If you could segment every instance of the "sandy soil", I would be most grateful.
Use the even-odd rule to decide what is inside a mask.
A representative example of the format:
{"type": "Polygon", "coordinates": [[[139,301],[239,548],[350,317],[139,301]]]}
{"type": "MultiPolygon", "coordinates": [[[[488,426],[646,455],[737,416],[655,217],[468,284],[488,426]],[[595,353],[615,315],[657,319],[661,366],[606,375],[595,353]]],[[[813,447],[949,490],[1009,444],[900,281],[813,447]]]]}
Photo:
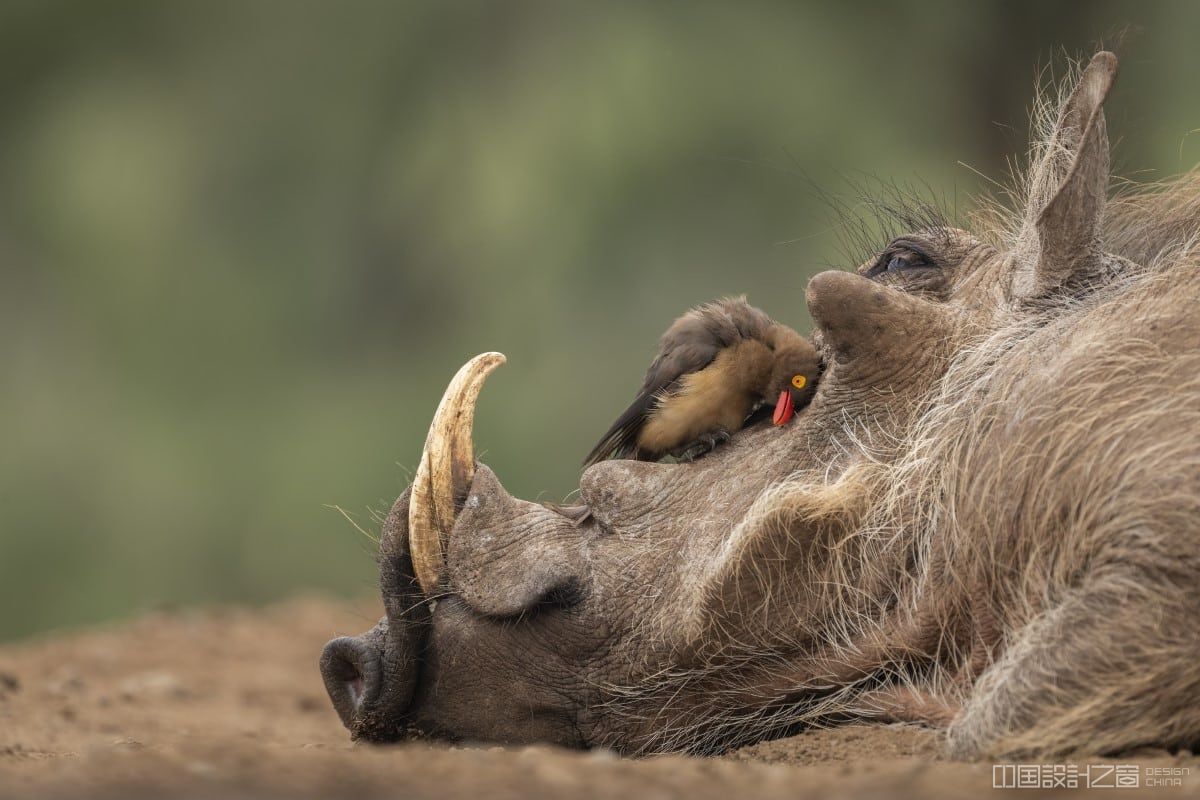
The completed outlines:
{"type": "MultiPolygon", "coordinates": [[[[365,631],[379,615],[372,607],[304,598],[261,610],[221,610],[153,615],[119,626],[46,637],[0,647],[0,798],[181,796],[191,798],[461,797],[686,798],[780,797],[946,797],[992,791],[992,764],[940,761],[936,734],[912,727],[854,727],[815,732],[750,747],[716,760],[672,756],[630,761],[606,752],[579,753],[549,748],[455,748],[425,743],[378,747],[352,745],[325,698],[315,663],[322,644],[333,635],[365,631]]],[[[1183,765],[1191,770],[1181,789],[1145,788],[1141,793],[1156,797],[1200,796],[1200,759],[1149,752],[1136,759],[1141,766],[1183,765]]],[[[1116,790],[1117,797],[1135,796],[1131,790],[1116,790]]]]}

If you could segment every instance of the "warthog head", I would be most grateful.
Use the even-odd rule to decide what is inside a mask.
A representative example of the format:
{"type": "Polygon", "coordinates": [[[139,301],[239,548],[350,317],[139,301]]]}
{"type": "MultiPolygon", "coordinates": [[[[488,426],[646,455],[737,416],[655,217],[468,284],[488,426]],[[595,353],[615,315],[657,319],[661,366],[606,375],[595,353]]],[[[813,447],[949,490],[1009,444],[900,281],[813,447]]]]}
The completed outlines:
{"type": "Polygon", "coordinates": [[[1191,741],[1200,731],[1195,625],[1200,473],[1199,278],[1192,245],[1200,239],[1200,198],[1193,180],[1108,201],[1108,139],[1101,107],[1117,72],[1114,56],[1100,52],[1048,112],[1046,129],[1016,212],[983,214],[973,233],[925,216],[856,272],[824,272],[811,280],[806,297],[827,369],[813,401],[787,428],[756,427],[693,464],[604,461],[582,474],[579,495],[590,516],[512,497],[472,450],[472,419],[483,380],[503,356],[479,355],[456,374],[436,412],[413,485],[396,502],[383,527],[378,558],[386,617],[366,635],[329,642],[320,665],[333,703],[355,739],[392,740],[414,728],[436,736],[515,743],[540,741],[641,752],[678,749],[709,752],[819,723],[869,716],[947,724],[960,752],[1038,751],[1191,741]]]}

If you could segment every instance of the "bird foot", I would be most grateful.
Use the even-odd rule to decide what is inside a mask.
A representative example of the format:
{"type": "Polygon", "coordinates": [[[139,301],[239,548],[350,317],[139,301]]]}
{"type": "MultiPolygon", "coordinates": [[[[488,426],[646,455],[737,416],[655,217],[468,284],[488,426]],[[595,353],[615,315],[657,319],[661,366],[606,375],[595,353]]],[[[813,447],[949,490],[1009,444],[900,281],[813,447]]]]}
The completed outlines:
{"type": "Polygon", "coordinates": [[[694,441],[678,449],[672,453],[680,462],[690,462],[710,452],[718,446],[729,441],[731,437],[730,433],[723,429],[719,429],[702,435],[694,441]]]}

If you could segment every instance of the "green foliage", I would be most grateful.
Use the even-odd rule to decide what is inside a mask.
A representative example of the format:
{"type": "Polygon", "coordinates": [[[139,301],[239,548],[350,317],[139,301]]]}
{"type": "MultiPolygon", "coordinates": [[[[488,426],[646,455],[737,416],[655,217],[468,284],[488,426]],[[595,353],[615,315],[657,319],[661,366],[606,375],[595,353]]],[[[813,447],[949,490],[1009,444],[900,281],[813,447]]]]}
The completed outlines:
{"type": "Polygon", "coordinates": [[[1138,24],[1110,114],[1122,164],[1177,173],[1200,155],[1192,41],[1200,16],[1195,4],[1088,3],[748,4],[9,2],[0,12],[0,434],[0,638],[120,615],[163,603],[263,600],[311,586],[360,593],[374,582],[373,544],[329,506],[342,505],[368,532],[409,478],[440,391],[456,368],[476,351],[503,350],[511,361],[484,390],[476,441],[513,493],[558,500],[577,485],[578,462],[635,390],[661,330],[688,305],[737,292],[803,331],[805,280],[826,265],[847,266],[819,188],[838,191],[847,175],[925,182],[952,207],[987,184],[957,161],[1002,177],[1007,156],[1021,151],[1035,70],[1065,48],[1081,52],[1125,22],[1138,24]]]}

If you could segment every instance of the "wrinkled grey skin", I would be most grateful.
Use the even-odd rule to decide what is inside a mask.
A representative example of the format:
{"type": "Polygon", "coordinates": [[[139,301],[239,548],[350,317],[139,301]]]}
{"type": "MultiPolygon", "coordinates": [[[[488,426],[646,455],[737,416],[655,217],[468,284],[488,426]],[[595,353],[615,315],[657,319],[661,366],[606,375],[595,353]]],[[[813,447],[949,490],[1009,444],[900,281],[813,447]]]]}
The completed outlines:
{"type": "MultiPolygon", "coordinates": [[[[793,730],[797,725],[862,717],[916,720],[947,728],[958,754],[1109,750],[1146,743],[1181,744],[1200,738],[1200,718],[1192,709],[1200,681],[1195,595],[1200,445],[1191,414],[1200,410],[1191,357],[1200,349],[1197,266],[1104,221],[1109,149],[1101,109],[1116,70],[1115,57],[1099,54],[1061,107],[1048,147],[1030,179],[1029,206],[1003,247],[948,228],[911,232],[936,265],[904,274],[827,272],[812,279],[806,297],[827,368],[813,401],[789,426],[751,428],[694,464],[603,461],[582,474],[579,499],[592,513],[581,525],[560,510],[512,498],[487,466],[478,465],[448,539],[439,595],[428,599],[415,582],[407,546],[409,492],[400,496],[384,524],[379,557],[386,618],[368,635],[332,641],[321,660],[326,686],[354,738],[387,742],[414,727],[434,736],[481,741],[709,752],[793,730]],[[1105,343],[1127,341],[1132,328],[1156,361],[1148,377],[1111,359],[1105,343]],[[1160,417],[1146,416],[1118,440],[1130,397],[1183,397],[1160,417]],[[1069,416],[1056,416],[1096,374],[1112,385],[1069,416]],[[1138,537],[1112,526],[1107,504],[1140,509],[1138,537]],[[1168,493],[1130,479],[1138,464],[1151,464],[1168,493]],[[978,394],[978,405],[960,404],[963,386],[978,394]],[[1097,456],[1069,463],[1060,450],[1097,456]],[[1099,643],[1122,641],[1121,654],[1099,643]]],[[[1200,214],[1172,207],[1181,236],[1200,214]]]]}
{"type": "MultiPolygon", "coordinates": [[[[625,719],[611,720],[601,707],[607,698],[603,687],[634,685],[642,675],[660,670],[663,658],[683,667],[690,645],[659,628],[665,609],[688,596],[697,560],[710,558],[762,489],[791,473],[796,455],[816,443],[799,424],[783,435],[771,427],[745,432],[728,445],[691,464],[669,465],[630,461],[602,462],[583,473],[580,498],[592,511],[592,519],[578,527],[554,509],[510,497],[491,470],[481,463],[450,542],[445,595],[438,599],[431,619],[406,562],[407,492],[398,499],[384,525],[380,553],[385,597],[396,607],[410,609],[407,642],[384,648],[385,652],[421,653],[419,666],[407,658],[396,677],[415,685],[411,698],[394,697],[390,708],[352,717],[352,732],[366,739],[391,739],[410,721],[427,732],[454,738],[511,743],[550,742],[573,746],[603,744],[633,748],[637,734],[625,719]]],[[[819,400],[801,418],[841,413],[819,400]]],[[[365,637],[388,636],[378,628],[365,637]]]]}

